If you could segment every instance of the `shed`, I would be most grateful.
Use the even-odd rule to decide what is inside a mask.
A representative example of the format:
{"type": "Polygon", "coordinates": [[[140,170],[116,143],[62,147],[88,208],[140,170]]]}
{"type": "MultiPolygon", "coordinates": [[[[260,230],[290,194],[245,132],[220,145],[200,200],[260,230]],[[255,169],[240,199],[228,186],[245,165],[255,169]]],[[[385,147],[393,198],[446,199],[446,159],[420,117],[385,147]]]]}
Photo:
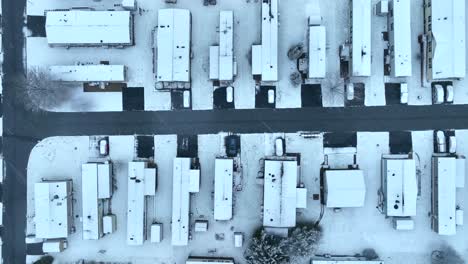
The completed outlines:
{"type": "Polygon", "coordinates": [[[160,223],[155,223],[151,225],[151,242],[154,243],[160,243],[163,239],[163,225],[160,223]]]}
{"type": "Polygon", "coordinates": [[[366,187],[364,178],[364,174],[362,170],[327,170],[324,172],[325,198],[325,203],[327,207],[334,208],[356,207],[360,207],[364,206],[366,191],[366,187]]]}

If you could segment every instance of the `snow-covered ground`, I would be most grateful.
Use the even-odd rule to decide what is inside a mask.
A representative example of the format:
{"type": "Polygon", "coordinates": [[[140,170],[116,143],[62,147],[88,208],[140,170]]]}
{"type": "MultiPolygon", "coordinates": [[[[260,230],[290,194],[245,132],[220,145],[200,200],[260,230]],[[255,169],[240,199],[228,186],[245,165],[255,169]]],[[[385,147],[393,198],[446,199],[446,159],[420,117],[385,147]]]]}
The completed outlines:
{"type": "MultiPolygon", "coordinates": [[[[106,60],[113,64],[123,64],[128,66],[128,87],[145,87],[145,110],[167,110],[171,108],[169,93],[154,91],[152,52],[152,31],[157,23],[157,10],[167,7],[186,8],[192,12],[192,97],[193,109],[213,109],[213,89],[208,77],[209,64],[208,60],[209,46],[218,43],[219,39],[217,30],[220,10],[233,10],[235,14],[234,44],[238,67],[238,75],[234,83],[235,99],[235,108],[255,108],[255,92],[248,55],[252,44],[260,42],[260,2],[255,0],[218,1],[218,5],[206,7],[202,5],[202,1],[181,0],[175,5],[168,5],[162,1],[138,0],[140,11],[135,14],[135,45],[124,49],[86,48],[49,48],[45,38],[27,37],[27,66],[45,67],[50,65],[71,64],[78,62],[88,62],[97,63],[102,60],[106,60]]],[[[295,69],[295,63],[287,59],[287,51],[293,45],[301,42],[307,45],[307,16],[320,11],[327,30],[327,77],[334,80],[339,73],[339,45],[349,39],[349,0],[294,0],[294,4],[289,1],[280,1],[279,53],[278,57],[280,66],[276,108],[290,108],[301,107],[301,89],[290,85],[289,76],[295,69]]],[[[387,18],[372,15],[372,77],[351,80],[365,83],[365,106],[386,105],[384,83],[389,80],[383,76],[383,52],[386,45],[381,34],[387,30],[387,18]]],[[[431,89],[421,87],[419,35],[423,33],[423,0],[412,0],[411,5],[412,47],[413,77],[407,80],[409,87],[409,105],[424,105],[431,104],[431,89]]],[[[84,93],[78,86],[70,101],[49,110],[58,111],[122,111],[122,93],[84,93]]],[[[115,0],[105,1],[76,0],[71,2],[55,0],[29,0],[27,4],[27,15],[43,15],[45,10],[87,6],[100,10],[113,8],[121,1],[115,0]]],[[[322,81],[323,106],[344,106],[342,88],[332,93],[326,81],[322,81]]],[[[468,80],[455,82],[455,103],[460,104],[468,103],[468,80]]],[[[373,5],[379,1],[373,0],[373,5]]]]}
{"type": "MultiPolygon", "coordinates": [[[[313,194],[319,193],[319,171],[324,159],[323,138],[306,139],[297,134],[251,134],[241,135],[242,190],[234,193],[234,218],[227,222],[214,222],[213,217],[214,161],[217,155],[223,155],[223,139],[225,134],[198,136],[198,145],[201,168],[201,188],[199,193],[192,195],[191,226],[196,218],[209,220],[209,228],[207,233],[194,233],[188,247],[175,248],[170,245],[171,230],[170,226],[172,207],[172,163],[177,154],[177,139],[175,135],[155,136],[155,161],[158,167],[158,188],[156,196],[148,204],[148,220],[163,223],[164,239],[161,244],[152,244],[147,241],[143,246],[131,247],[126,244],[127,163],[135,158],[135,136],[122,136],[110,137],[110,158],[116,166],[114,170],[117,189],[112,199],[112,212],[117,215],[117,231],[97,241],[82,241],[81,212],[81,164],[95,158],[95,137],[57,137],[45,139],[32,150],[28,166],[28,234],[34,234],[33,184],[43,179],[73,179],[75,198],[74,209],[76,232],[69,237],[69,248],[62,253],[55,255],[58,263],[67,263],[84,258],[97,261],[130,261],[134,263],[183,263],[189,255],[234,257],[239,263],[243,263],[242,255],[245,248],[235,248],[233,242],[233,232],[244,232],[246,241],[262,223],[262,187],[256,184],[257,173],[260,169],[260,159],[274,153],[274,140],[279,136],[285,136],[288,153],[301,153],[301,175],[308,192],[308,208],[298,212],[298,221],[316,221],[320,213],[320,203],[312,199],[313,194]],[[224,241],[215,240],[215,234],[224,234],[224,241]]],[[[357,133],[357,162],[365,174],[367,193],[364,208],[345,209],[340,212],[326,209],[321,225],[325,233],[318,249],[320,253],[345,254],[354,254],[368,247],[375,248],[386,264],[427,264],[430,252],[443,242],[451,244],[466,257],[468,252],[466,239],[468,232],[466,228],[458,228],[456,236],[442,237],[431,231],[429,215],[431,191],[431,179],[432,131],[412,132],[413,149],[420,156],[422,175],[422,194],[418,204],[414,231],[404,232],[394,230],[390,219],[386,219],[376,208],[378,202],[377,191],[380,186],[380,155],[389,153],[389,133],[357,133]]],[[[468,155],[468,130],[456,131],[459,154],[468,155]]],[[[468,200],[465,190],[458,199],[462,202],[468,200]]]]}

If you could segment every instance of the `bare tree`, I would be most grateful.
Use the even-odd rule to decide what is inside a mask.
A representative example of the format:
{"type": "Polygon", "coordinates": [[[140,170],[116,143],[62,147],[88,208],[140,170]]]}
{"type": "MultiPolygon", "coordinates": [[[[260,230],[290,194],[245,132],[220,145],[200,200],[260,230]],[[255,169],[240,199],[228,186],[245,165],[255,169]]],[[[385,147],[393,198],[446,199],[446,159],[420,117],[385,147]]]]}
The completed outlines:
{"type": "Polygon", "coordinates": [[[13,83],[16,93],[16,102],[23,105],[26,110],[37,112],[59,106],[71,96],[73,87],[77,87],[73,83],[60,81],[55,80],[51,74],[45,69],[37,67],[32,67],[27,70],[26,74],[17,75],[14,80],[13,83]]]}
{"type": "Polygon", "coordinates": [[[289,59],[292,60],[296,60],[300,58],[300,57],[304,55],[305,51],[304,50],[304,45],[301,43],[300,43],[293,46],[289,49],[287,54],[289,59]]]}
{"type": "Polygon", "coordinates": [[[290,81],[293,86],[296,87],[302,84],[302,77],[300,73],[296,71],[294,72],[290,75],[290,81]]]}
{"type": "Polygon", "coordinates": [[[323,90],[323,98],[332,103],[343,102],[344,102],[344,83],[345,85],[344,79],[343,79],[338,75],[340,74],[333,73],[331,74],[327,74],[326,78],[322,81],[323,90]]]}

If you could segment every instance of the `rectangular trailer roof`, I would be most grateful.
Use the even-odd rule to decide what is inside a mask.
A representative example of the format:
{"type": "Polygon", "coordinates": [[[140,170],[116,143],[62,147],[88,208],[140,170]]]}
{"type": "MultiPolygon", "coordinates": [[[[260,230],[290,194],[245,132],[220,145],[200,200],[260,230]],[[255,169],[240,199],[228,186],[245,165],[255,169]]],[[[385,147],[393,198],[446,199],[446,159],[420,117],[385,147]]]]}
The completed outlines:
{"type": "Polygon", "coordinates": [[[432,0],[431,4],[432,8],[431,21],[433,43],[432,44],[433,55],[432,62],[432,79],[436,80],[439,79],[464,78],[466,73],[466,33],[465,0],[432,0]]]}
{"type": "Polygon", "coordinates": [[[352,58],[350,75],[355,76],[371,76],[371,4],[370,0],[352,0],[352,58]]]}
{"type": "Polygon", "coordinates": [[[326,72],[326,30],[324,26],[309,26],[309,59],[308,74],[308,78],[325,78],[326,72]]]}
{"type": "Polygon", "coordinates": [[[233,168],[234,164],[233,159],[219,159],[221,158],[215,160],[215,182],[214,205],[214,220],[229,220],[232,218],[233,204],[233,168]]]}
{"type": "Polygon", "coordinates": [[[157,82],[190,82],[190,56],[191,34],[191,15],[189,10],[183,9],[160,9],[158,12],[158,23],[156,35],[157,52],[156,79],[157,82]]]}
{"type": "Polygon", "coordinates": [[[391,74],[395,77],[408,77],[412,75],[411,48],[411,1],[398,1],[394,0],[390,2],[390,10],[392,10],[389,15],[389,37],[390,43],[391,65],[391,74]]]}
{"type": "Polygon", "coordinates": [[[297,194],[296,190],[298,177],[298,168],[297,161],[283,160],[265,160],[264,171],[264,206],[263,225],[269,227],[294,227],[296,224],[296,216],[297,194]]]}
{"type": "Polygon", "coordinates": [[[102,11],[80,10],[67,10],[63,11],[46,11],[46,34],[49,45],[76,45],[80,46],[125,45],[129,45],[133,44],[133,25],[132,16],[129,11],[102,11]]]}
{"type": "Polygon", "coordinates": [[[98,65],[75,65],[53,66],[49,66],[49,72],[52,78],[59,81],[76,82],[126,82],[126,67],[123,65],[106,65],[100,64],[98,65]]]}
{"type": "Polygon", "coordinates": [[[34,188],[35,217],[36,231],[36,237],[39,238],[49,239],[58,238],[64,238],[68,237],[69,232],[71,225],[69,217],[72,209],[70,205],[70,202],[72,198],[72,185],[71,181],[54,181],[52,182],[43,182],[35,183],[34,188]]]}

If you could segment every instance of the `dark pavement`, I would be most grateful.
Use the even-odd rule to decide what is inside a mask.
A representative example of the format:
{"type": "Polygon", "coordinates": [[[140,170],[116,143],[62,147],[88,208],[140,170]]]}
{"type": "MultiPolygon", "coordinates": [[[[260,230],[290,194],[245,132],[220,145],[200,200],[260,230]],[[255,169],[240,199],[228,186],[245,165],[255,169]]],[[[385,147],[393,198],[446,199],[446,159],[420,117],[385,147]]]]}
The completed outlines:
{"type": "Polygon", "coordinates": [[[24,263],[26,252],[25,238],[26,218],[26,169],[29,155],[31,150],[37,142],[46,137],[54,136],[99,135],[166,134],[184,134],[188,135],[214,133],[225,131],[239,133],[318,131],[336,132],[357,131],[397,131],[443,129],[457,129],[468,128],[468,105],[452,106],[393,106],[377,107],[278,109],[196,111],[140,112],[88,113],[32,113],[24,111],[20,106],[15,105],[15,92],[11,84],[15,75],[23,71],[22,61],[23,55],[23,38],[22,31],[25,0],[3,0],[3,44],[5,53],[4,66],[4,135],[3,142],[6,167],[6,177],[3,187],[3,199],[5,206],[3,236],[3,251],[4,263],[24,263]]]}

